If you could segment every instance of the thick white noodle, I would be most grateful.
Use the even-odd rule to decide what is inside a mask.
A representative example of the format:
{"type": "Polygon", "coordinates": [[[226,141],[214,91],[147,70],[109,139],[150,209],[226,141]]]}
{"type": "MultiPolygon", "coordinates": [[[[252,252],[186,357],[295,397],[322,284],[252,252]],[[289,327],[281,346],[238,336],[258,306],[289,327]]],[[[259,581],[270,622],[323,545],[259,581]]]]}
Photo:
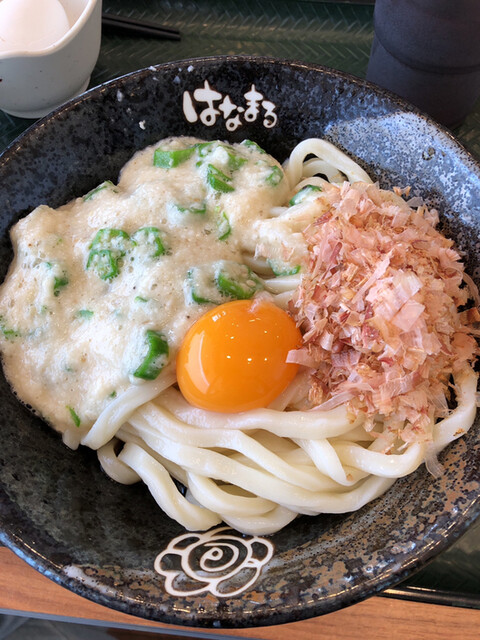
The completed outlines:
{"type": "Polygon", "coordinates": [[[292,295],[290,291],[289,291],[278,294],[277,294],[273,296],[273,300],[274,304],[285,311],[288,310],[289,303],[292,298],[292,295]]]}
{"type": "Polygon", "coordinates": [[[450,415],[433,426],[433,434],[434,452],[437,454],[451,442],[461,437],[469,430],[475,419],[477,409],[476,398],[476,393],[478,381],[478,376],[471,368],[467,368],[455,375],[455,380],[458,406],[450,415]]]}
{"type": "Polygon", "coordinates": [[[189,472],[187,481],[189,490],[198,503],[202,504],[212,511],[233,517],[255,516],[264,514],[275,508],[276,504],[273,502],[257,496],[251,496],[235,495],[218,485],[210,478],[191,472],[189,472]]]}
{"type": "Polygon", "coordinates": [[[330,183],[342,184],[345,180],[345,175],[339,171],[336,167],[323,160],[315,159],[304,161],[302,173],[303,176],[312,176],[325,175],[330,183]]]}
{"type": "MultiPolygon", "coordinates": [[[[356,510],[388,489],[396,478],[411,472],[423,462],[426,444],[412,444],[401,453],[387,454],[375,450],[379,441],[368,434],[363,435],[366,446],[343,440],[338,436],[331,439],[304,440],[278,436],[262,428],[249,436],[238,430],[214,428],[206,429],[195,427],[175,418],[156,402],[144,406],[131,417],[128,428],[123,427],[118,436],[128,442],[118,457],[121,462],[129,465],[147,484],[161,508],[188,528],[205,527],[222,520],[246,533],[268,534],[276,531],[281,524],[292,520],[296,514],[339,513],[356,510]],[[181,496],[170,478],[177,467],[187,471],[181,480],[188,489],[187,498],[181,496]]],[[[463,432],[469,426],[464,422],[466,407],[471,408],[471,397],[475,398],[477,376],[469,369],[457,376],[458,406],[444,422],[450,430],[451,438],[458,437],[452,426],[461,423],[463,432]]],[[[361,438],[361,427],[346,430],[358,442],[361,438]]],[[[440,426],[441,437],[445,438],[445,430],[440,426]]],[[[225,416],[225,422],[231,420],[235,416],[225,416]]]]}
{"type": "Polygon", "coordinates": [[[307,453],[319,471],[333,479],[338,484],[344,486],[350,486],[356,483],[357,481],[366,476],[366,474],[351,474],[351,471],[349,477],[335,448],[327,439],[319,440],[308,440],[302,439],[296,441],[305,453],[307,453]]]}
{"type": "Polygon", "coordinates": [[[258,275],[262,277],[270,277],[273,275],[273,271],[265,259],[261,257],[257,257],[247,254],[243,254],[242,259],[243,263],[247,265],[251,269],[258,275]]]}
{"type": "Polygon", "coordinates": [[[278,506],[263,515],[247,517],[232,517],[226,514],[223,519],[225,523],[237,530],[252,535],[270,535],[283,528],[297,517],[297,513],[284,507],[278,506]]]}
{"type": "Polygon", "coordinates": [[[207,529],[221,522],[220,518],[211,511],[188,502],[178,490],[166,469],[142,448],[135,444],[127,443],[120,454],[120,460],[136,471],[148,487],[153,497],[165,513],[176,520],[188,530],[202,530],[207,529]]]}
{"type": "Polygon", "coordinates": [[[317,139],[307,139],[298,144],[292,152],[284,167],[291,189],[295,187],[305,175],[304,170],[304,161],[310,154],[315,156],[329,165],[334,167],[345,175],[351,183],[359,181],[370,183],[372,182],[367,173],[355,162],[349,157],[328,141],[317,139]]]}
{"type": "Polygon", "coordinates": [[[175,383],[176,379],[175,373],[171,370],[164,370],[157,380],[138,385],[132,386],[110,403],[107,407],[100,415],[89,431],[82,440],[82,444],[93,449],[98,449],[104,445],[113,437],[122,425],[137,408],[156,397],[165,389],[175,383]]]}
{"type": "Polygon", "coordinates": [[[171,461],[166,459],[147,445],[139,434],[137,434],[127,423],[117,432],[118,439],[126,443],[132,443],[142,448],[154,459],[167,469],[171,476],[186,486],[187,480],[187,472],[183,467],[176,464],[171,461]]]}
{"type": "MultiPolygon", "coordinates": [[[[335,490],[325,491],[314,491],[298,486],[278,476],[283,475],[278,468],[258,469],[242,464],[233,458],[215,450],[193,446],[187,443],[176,442],[164,437],[154,434],[149,430],[141,429],[142,438],[151,448],[170,460],[185,467],[189,471],[228,483],[232,483],[246,491],[301,513],[305,509],[309,512],[324,512],[337,513],[357,509],[356,505],[362,501],[362,485],[370,486],[372,477],[366,479],[350,491],[345,491],[343,487],[335,490]]],[[[122,452],[119,457],[125,462],[125,457],[122,452]]],[[[134,469],[143,477],[137,465],[134,469]]]]}
{"type": "Polygon", "coordinates": [[[426,446],[423,442],[410,445],[403,454],[394,454],[388,455],[370,450],[353,443],[345,443],[339,442],[334,445],[335,450],[344,465],[349,465],[359,470],[382,477],[391,478],[398,478],[409,474],[416,470],[424,460],[426,446]]]}
{"type": "MultiPolygon", "coordinates": [[[[315,175],[310,177],[305,178],[298,183],[295,187],[295,192],[300,191],[303,187],[311,185],[316,186],[323,188],[329,182],[322,178],[315,175]]],[[[308,173],[302,172],[306,175],[308,173]]],[[[343,180],[344,182],[344,177],[343,180]]]]}
{"type": "Polygon", "coordinates": [[[128,485],[140,481],[140,476],[131,468],[117,457],[115,450],[116,447],[120,441],[116,438],[112,438],[112,440],[98,449],[97,453],[100,464],[107,475],[117,482],[128,485]]]}
{"type": "Polygon", "coordinates": [[[345,406],[340,406],[324,412],[286,411],[277,411],[270,409],[259,409],[237,414],[223,414],[201,410],[191,406],[175,388],[169,387],[157,401],[175,417],[188,424],[206,429],[220,428],[247,431],[259,429],[264,429],[283,437],[303,437],[316,439],[341,435],[360,423],[360,418],[355,422],[351,421],[345,406]]]}
{"type": "Polygon", "coordinates": [[[286,463],[278,456],[264,447],[253,438],[240,431],[214,430],[204,430],[191,427],[173,419],[165,420],[165,414],[151,405],[147,405],[130,419],[130,423],[148,444],[156,451],[166,457],[162,447],[166,444],[162,436],[176,443],[187,443],[191,446],[205,449],[224,448],[242,453],[261,467],[276,475],[277,477],[294,484],[314,491],[321,487],[316,477],[306,472],[301,468],[297,469],[286,463]]]}
{"type": "Polygon", "coordinates": [[[264,283],[267,290],[274,294],[288,292],[291,297],[295,289],[300,285],[302,275],[299,273],[294,275],[284,276],[280,276],[273,278],[265,279],[264,283]]]}
{"type": "Polygon", "coordinates": [[[65,445],[71,449],[76,450],[81,443],[82,438],[85,433],[74,427],[68,427],[62,434],[62,439],[65,445]]]}

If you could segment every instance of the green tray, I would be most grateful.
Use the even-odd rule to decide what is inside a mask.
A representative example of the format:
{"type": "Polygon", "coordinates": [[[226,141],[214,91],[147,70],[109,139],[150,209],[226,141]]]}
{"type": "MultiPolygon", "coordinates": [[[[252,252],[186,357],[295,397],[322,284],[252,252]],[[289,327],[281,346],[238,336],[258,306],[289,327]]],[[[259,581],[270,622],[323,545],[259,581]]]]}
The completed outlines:
{"type": "MultiPolygon", "coordinates": [[[[182,36],[179,42],[119,34],[109,30],[104,31],[100,55],[89,85],[94,86],[128,72],[162,62],[201,56],[225,54],[251,54],[313,62],[365,77],[373,34],[373,7],[371,2],[342,3],[301,0],[187,0],[103,0],[104,12],[152,20],[166,26],[178,28],[182,36]]],[[[386,590],[383,595],[469,607],[480,608],[480,520],[461,539],[422,570],[395,588],[386,590]]],[[[480,158],[480,103],[454,133],[475,156],[480,158]]],[[[0,111],[0,151],[9,144],[34,121],[10,117],[0,111]]]]}

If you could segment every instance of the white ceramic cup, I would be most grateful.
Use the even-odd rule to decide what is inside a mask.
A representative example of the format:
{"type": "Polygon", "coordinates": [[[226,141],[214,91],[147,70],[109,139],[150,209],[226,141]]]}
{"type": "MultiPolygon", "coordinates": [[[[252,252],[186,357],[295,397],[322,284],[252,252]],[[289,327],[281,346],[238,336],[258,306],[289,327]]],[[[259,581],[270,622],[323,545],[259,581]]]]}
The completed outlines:
{"type": "Polygon", "coordinates": [[[71,26],[68,32],[54,44],[42,50],[29,52],[0,52],[0,109],[12,115],[27,118],[40,118],[69,99],[81,93],[86,89],[99,54],[101,39],[101,20],[102,0],[61,0],[71,26]]]}

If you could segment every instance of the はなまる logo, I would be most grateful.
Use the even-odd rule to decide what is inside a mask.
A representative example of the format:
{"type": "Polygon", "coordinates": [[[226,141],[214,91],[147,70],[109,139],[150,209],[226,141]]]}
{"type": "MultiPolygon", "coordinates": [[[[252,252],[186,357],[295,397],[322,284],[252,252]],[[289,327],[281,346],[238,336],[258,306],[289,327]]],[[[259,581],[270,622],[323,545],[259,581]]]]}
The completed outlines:
{"type": "Polygon", "coordinates": [[[228,131],[233,132],[243,124],[254,122],[261,114],[263,127],[273,128],[277,123],[276,105],[265,97],[253,84],[243,95],[245,106],[235,104],[229,94],[225,95],[215,89],[205,80],[204,85],[194,90],[193,94],[188,91],[183,92],[183,113],[188,122],[193,123],[199,121],[207,126],[213,126],[216,122],[218,117],[222,116],[225,122],[225,126],[228,131]],[[205,106],[199,108],[201,113],[197,113],[197,104],[205,106]]]}

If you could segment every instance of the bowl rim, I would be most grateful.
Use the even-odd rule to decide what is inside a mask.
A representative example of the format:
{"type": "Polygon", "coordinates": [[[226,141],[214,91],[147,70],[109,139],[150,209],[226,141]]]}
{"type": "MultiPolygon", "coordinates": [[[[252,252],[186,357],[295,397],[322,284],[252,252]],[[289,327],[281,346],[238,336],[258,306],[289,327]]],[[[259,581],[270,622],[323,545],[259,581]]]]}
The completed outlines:
{"type": "Polygon", "coordinates": [[[33,131],[55,119],[61,114],[69,111],[75,106],[105,92],[112,86],[143,75],[188,64],[213,64],[221,61],[227,63],[260,63],[306,69],[319,72],[328,76],[338,77],[376,93],[397,105],[402,111],[412,113],[441,132],[447,138],[449,143],[461,150],[469,164],[476,168],[480,177],[480,158],[476,158],[449,128],[433,119],[430,115],[397,94],[370,81],[345,71],[339,70],[313,62],[307,62],[296,59],[238,54],[199,56],[162,62],[128,72],[115,77],[92,87],[62,103],[47,114],[37,119],[0,152],[0,163],[10,150],[21,142],[26,135],[31,135],[33,131]]]}
{"type": "MultiPolygon", "coordinates": [[[[314,63],[266,56],[240,55],[220,55],[189,58],[160,63],[129,72],[100,84],[71,99],[31,125],[4,149],[0,156],[0,166],[9,160],[9,155],[22,144],[24,140],[71,110],[78,104],[89,101],[113,88],[122,86],[125,82],[176,67],[200,64],[232,63],[236,64],[249,63],[269,64],[317,72],[329,76],[339,78],[381,95],[398,106],[402,112],[412,113],[432,126],[443,134],[448,142],[458,150],[467,164],[480,176],[480,162],[454,135],[449,129],[433,120],[430,116],[395,94],[355,75],[314,63]]],[[[250,620],[246,617],[232,621],[217,617],[207,610],[204,618],[198,618],[194,626],[205,628],[241,628],[267,626],[292,622],[319,616],[351,605],[395,585],[425,566],[440,553],[452,545],[480,516],[480,494],[449,530],[449,537],[423,548],[421,553],[395,574],[377,576],[367,583],[348,589],[342,593],[342,600],[327,603],[317,602],[295,609],[279,612],[266,611],[250,620]]],[[[18,539],[3,528],[0,532],[0,541],[29,565],[53,581],[77,594],[94,602],[124,613],[168,624],[191,626],[193,621],[188,618],[189,613],[180,616],[174,612],[170,614],[154,615],[158,611],[118,597],[107,597],[98,590],[59,571],[55,564],[18,539]]]]}

